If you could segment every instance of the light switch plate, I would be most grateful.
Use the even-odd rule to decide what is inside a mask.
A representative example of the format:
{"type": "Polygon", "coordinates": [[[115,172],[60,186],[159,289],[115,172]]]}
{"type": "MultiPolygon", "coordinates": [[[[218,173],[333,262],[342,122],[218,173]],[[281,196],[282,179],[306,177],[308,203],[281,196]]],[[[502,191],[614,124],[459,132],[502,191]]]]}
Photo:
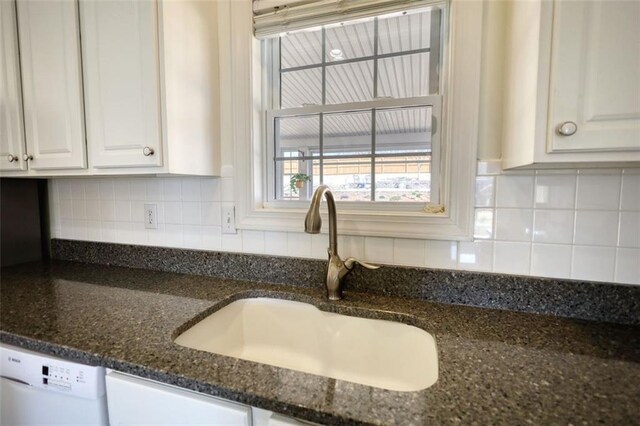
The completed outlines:
{"type": "Polygon", "coordinates": [[[235,207],[232,205],[228,206],[222,206],[221,211],[222,209],[222,234],[236,234],[235,217],[235,207]]]}

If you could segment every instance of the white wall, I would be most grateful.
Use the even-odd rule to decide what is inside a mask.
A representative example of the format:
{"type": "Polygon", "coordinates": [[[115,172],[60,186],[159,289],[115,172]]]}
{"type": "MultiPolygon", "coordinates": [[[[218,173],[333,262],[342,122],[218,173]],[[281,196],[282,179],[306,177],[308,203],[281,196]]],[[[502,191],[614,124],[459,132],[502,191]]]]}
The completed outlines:
{"type": "MultiPolygon", "coordinates": [[[[476,193],[476,239],[472,242],[463,242],[341,236],[339,246],[341,255],[358,257],[373,262],[402,265],[501,272],[507,273],[640,284],[640,170],[596,170],[533,172],[504,175],[485,173],[483,169],[494,167],[480,162],[476,193]]],[[[53,179],[50,186],[52,237],[60,238],[279,255],[325,259],[328,242],[326,234],[312,236],[302,232],[303,226],[300,222],[300,233],[240,231],[235,235],[221,235],[221,205],[233,202],[233,178],[122,178],[53,179]],[[159,210],[159,229],[146,231],[143,224],[143,206],[145,202],[157,203],[159,210]]]]}

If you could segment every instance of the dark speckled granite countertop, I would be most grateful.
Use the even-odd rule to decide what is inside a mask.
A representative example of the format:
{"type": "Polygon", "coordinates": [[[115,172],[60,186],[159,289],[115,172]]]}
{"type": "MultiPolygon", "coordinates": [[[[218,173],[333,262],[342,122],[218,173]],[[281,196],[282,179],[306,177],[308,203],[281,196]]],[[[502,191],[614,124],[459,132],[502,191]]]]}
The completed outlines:
{"type": "Polygon", "coordinates": [[[55,261],[49,264],[37,263],[2,269],[0,292],[0,340],[4,342],[90,364],[99,365],[321,423],[424,424],[476,423],[481,424],[630,424],[639,422],[640,392],[640,327],[522,313],[349,292],[345,301],[330,304],[324,301],[320,285],[316,289],[117,267],[55,261]],[[322,309],[341,313],[406,322],[425,329],[436,338],[439,355],[439,380],[434,386],[419,392],[394,392],[212,354],[175,345],[172,338],[188,325],[234,299],[257,296],[287,298],[311,303],[322,309]]]}

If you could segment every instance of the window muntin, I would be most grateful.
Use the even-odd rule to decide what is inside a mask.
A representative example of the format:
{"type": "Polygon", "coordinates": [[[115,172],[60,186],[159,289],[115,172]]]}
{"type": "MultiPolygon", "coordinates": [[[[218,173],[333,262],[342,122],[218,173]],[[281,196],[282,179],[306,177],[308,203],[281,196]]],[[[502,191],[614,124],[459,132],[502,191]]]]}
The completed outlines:
{"type": "Polygon", "coordinates": [[[439,203],[437,170],[439,133],[435,124],[441,117],[441,102],[439,72],[442,9],[438,6],[408,13],[400,13],[303,31],[283,36],[271,45],[274,50],[272,75],[274,88],[272,108],[267,114],[269,151],[267,192],[270,200],[306,200],[320,183],[329,184],[338,201],[439,203]],[[299,188],[292,189],[291,175],[305,173],[310,179],[299,188]],[[308,123],[305,127],[284,126],[288,123],[308,123]]]}

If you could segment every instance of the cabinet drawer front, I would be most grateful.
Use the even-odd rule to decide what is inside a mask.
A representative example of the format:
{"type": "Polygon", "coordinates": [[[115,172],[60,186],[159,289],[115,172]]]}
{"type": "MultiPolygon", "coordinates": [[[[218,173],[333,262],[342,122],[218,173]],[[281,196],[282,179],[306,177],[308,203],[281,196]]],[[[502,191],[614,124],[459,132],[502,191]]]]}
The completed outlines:
{"type": "Polygon", "coordinates": [[[554,32],[552,70],[551,111],[549,124],[550,140],[549,152],[573,151],[613,151],[640,150],[640,33],[637,26],[640,21],[640,3],[632,1],[581,1],[577,2],[557,1],[554,7],[554,32]],[[561,128],[563,123],[568,123],[566,128],[561,128]]]}
{"type": "Polygon", "coordinates": [[[76,2],[60,0],[49,1],[17,1],[17,8],[20,52],[23,81],[25,125],[27,148],[27,153],[34,157],[29,162],[29,168],[35,170],[86,168],[86,154],[81,76],[80,50],[78,18],[78,6],[76,2]]]}
{"type": "Polygon", "coordinates": [[[250,407],[230,402],[146,380],[118,373],[110,372],[106,378],[109,419],[111,425],[153,424],[208,425],[226,425],[249,426],[251,414],[250,407]]]}
{"type": "Polygon", "coordinates": [[[158,7],[155,1],[123,1],[119,2],[80,0],[80,9],[87,123],[87,139],[91,166],[97,168],[155,166],[162,165],[162,137],[161,124],[158,25],[158,7]]]}

